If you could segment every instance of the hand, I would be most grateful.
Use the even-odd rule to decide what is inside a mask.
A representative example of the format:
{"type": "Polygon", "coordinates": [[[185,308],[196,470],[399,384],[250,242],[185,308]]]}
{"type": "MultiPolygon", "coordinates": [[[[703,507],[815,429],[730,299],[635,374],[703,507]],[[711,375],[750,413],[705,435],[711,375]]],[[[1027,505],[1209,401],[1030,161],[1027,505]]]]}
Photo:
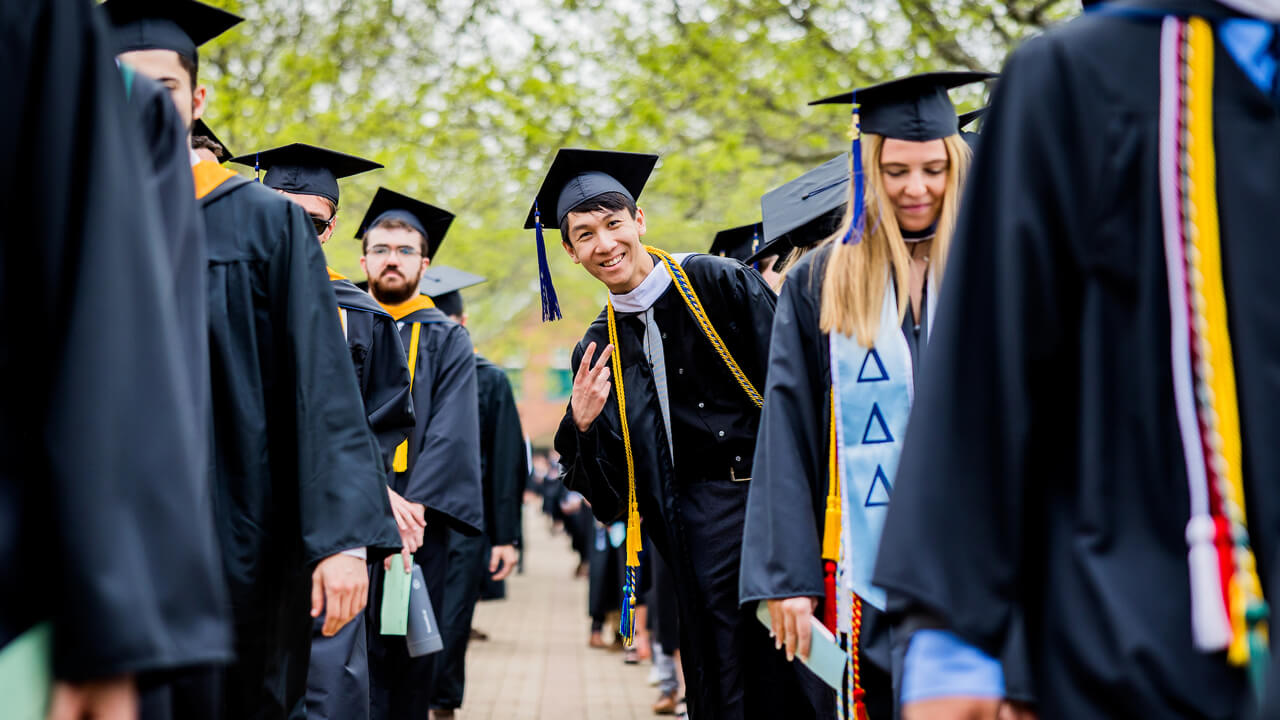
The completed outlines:
{"type": "Polygon", "coordinates": [[[424,532],[426,525],[424,505],[407,500],[389,488],[388,493],[394,518],[401,536],[403,546],[411,553],[415,552],[422,546],[424,532]]]}
{"type": "Polygon", "coordinates": [[[811,647],[811,628],[810,621],[818,603],[817,598],[807,597],[793,597],[782,599],[771,599],[767,600],[771,621],[771,634],[775,639],[775,647],[781,649],[785,646],[788,661],[792,661],[797,655],[807,662],[811,647]]]}
{"type": "Polygon", "coordinates": [[[1000,704],[997,718],[1000,720],[1038,720],[1038,717],[1030,705],[1019,702],[1006,700],[1000,704]]]}
{"type": "Polygon", "coordinates": [[[495,546],[492,548],[489,569],[493,581],[500,581],[508,577],[515,568],[519,555],[513,544],[495,546]]]}
{"type": "Polygon", "coordinates": [[[611,390],[610,376],[611,370],[608,361],[614,349],[612,345],[606,345],[593,367],[592,362],[597,343],[592,342],[587,347],[574,380],[571,399],[571,412],[575,423],[580,431],[585,433],[602,411],[611,390]]]}
{"type": "Polygon", "coordinates": [[[903,720],[996,720],[1002,703],[999,699],[989,698],[946,697],[912,702],[903,706],[902,715],[903,720]]]}
{"type": "Polygon", "coordinates": [[[139,712],[137,690],[132,676],[122,676],[114,678],[78,684],[59,681],[55,684],[50,704],[48,720],[137,720],[139,712]]]}
{"type": "Polygon", "coordinates": [[[322,611],[326,614],[322,634],[327,637],[332,637],[346,624],[363,610],[367,602],[368,592],[368,576],[365,561],[360,558],[339,553],[328,557],[320,562],[313,573],[311,617],[319,617],[322,611]]]}

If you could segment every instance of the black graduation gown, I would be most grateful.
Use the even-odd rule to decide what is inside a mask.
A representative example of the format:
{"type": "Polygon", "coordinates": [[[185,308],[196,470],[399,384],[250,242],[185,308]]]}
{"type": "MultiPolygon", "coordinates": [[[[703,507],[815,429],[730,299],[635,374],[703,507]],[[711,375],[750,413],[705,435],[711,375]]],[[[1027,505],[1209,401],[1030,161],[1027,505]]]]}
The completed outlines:
{"type": "MultiPolygon", "coordinates": [[[[1043,718],[1240,718],[1249,693],[1243,673],[1193,649],[1185,530],[1190,506],[1172,394],[1168,300],[1157,171],[1159,23],[1090,15],[1029,42],[1010,58],[994,97],[970,179],[936,324],[874,577],[890,594],[890,610],[932,612],[966,640],[990,652],[999,648],[1016,609],[1025,609],[1030,664],[1043,718]]],[[[1214,116],[1224,273],[1241,416],[1249,523],[1264,590],[1274,601],[1280,510],[1280,448],[1273,440],[1280,421],[1280,300],[1274,291],[1274,212],[1280,204],[1280,114],[1218,43],[1215,56],[1214,116]]],[[[1180,0],[1179,7],[1221,14],[1212,3],[1180,0]]]]}
{"type": "Polygon", "coordinates": [[[215,507],[225,568],[234,607],[237,659],[226,679],[227,714],[234,718],[284,718],[299,708],[305,689],[312,621],[309,614],[311,573],[318,561],[346,549],[366,546],[372,560],[401,547],[391,514],[376,443],[369,430],[319,244],[304,210],[263,186],[235,176],[202,197],[208,242],[209,323],[214,415],[213,450],[215,507]]]}
{"type": "Polygon", "coordinates": [[[330,281],[340,306],[346,313],[346,336],[369,424],[378,442],[386,470],[390,470],[396,446],[406,439],[414,426],[414,415],[406,356],[394,321],[370,295],[345,278],[335,278],[330,281]]]}
{"type": "Polygon", "coordinates": [[[481,469],[484,498],[484,514],[486,534],[491,545],[519,545],[522,537],[522,512],[524,482],[528,475],[526,448],[520,417],[510,382],[502,368],[477,354],[475,359],[481,433],[481,469]]]}
{"type": "MultiPolygon", "coordinates": [[[[644,323],[637,315],[618,316],[618,334],[625,386],[642,530],[669,566],[679,595],[682,658],[691,716],[697,719],[743,717],[803,717],[807,703],[797,695],[794,676],[751,611],[738,609],[738,573],[741,534],[748,485],[730,478],[750,478],[759,413],[702,334],[673,284],[654,304],[655,321],[669,343],[663,342],[676,464],[670,456],[658,398],[643,347],[644,323]],[[720,706],[720,676],[741,670],[746,701],[727,709],[720,706]]],[[[730,351],[757,389],[763,387],[776,297],[756,272],[735,261],[706,255],[692,255],[682,264],[710,319],[730,351]]],[[[587,497],[597,518],[606,523],[626,517],[627,473],[615,392],[587,433],[580,433],[568,410],[556,435],[555,446],[566,469],[565,485],[587,497]]],[[[596,342],[598,352],[608,344],[606,316],[602,311],[573,352],[572,367],[575,374],[589,342],[596,342]]],[[[653,272],[667,272],[659,263],[653,272]]]]}
{"type": "MultiPolygon", "coordinates": [[[[330,281],[343,317],[346,338],[369,425],[378,441],[385,473],[391,469],[395,447],[407,437],[413,425],[408,366],[394,320],[368,293],[330,271],[330,281]]],[[[358,720],[368,718],[370,710],[370,686],[365,615],[361,614],[332,637],[323,636],[323,616],[315,620],[312,637],[311,660],[308,674],[305,716],[311,720],[358,720]]]]}
{"type": "MultiPolygon", "coordinates": [[[[421,323],[413,386],[415,425],[408,442],[408,469],[391,475],[390,487],[407,499],[426,506],[427,522],[423,545],[415,555],[415,562],[421,566],[437,620],[443,603],[449,528],[473,536],[484,530],[483,499],[480,477],[480,440],[474,351],[467,331],[433,306],[396,318],[407,353],[414,323],[421,323]]],[[[436,655],[409,658],[404,637],[380,635],[380,612],[383,570],[375,566],[373,594],[368,616],[372,695],[372,717],[376,720],[426,717],[430,703],[436,655]]]]}
{"type": "Polygon", "coordinates": [[[496,545],[518,545],[521,537],[521,510],[524,481],[528,473],[522,427],[509,380],[502,369],[477,353],[474,357],[479,406],[481,479],[484,501],[485,534],[472,537],[454,530],[449,533],[448,565],[442,604],[438,612],[438,621],[444,634],[444,647],[436,661],[432,708],[455,709],[462,706],[465,686],[465,659],[475,607],[488,574],[489,548],[496,545]]]}
{"type": "MultiPolygon", "coordinates": [[[[790,271],[781,291],[774,323],[768,378],[743,541],[741,583],[741,601],[753,609],[759,600],[801,596],[821,598],[825,595],[822,558],[822,538],[829,478],[828,468],[831,376],[829,335],[819,329],[822,285],[831,246],[823,246],[803,257],[790,271]]],[[[861,642],[863,687],[872,719],[892,716],[891,653],[888,623],[879,609],[864,603],[861,642]]],[[[909,309],[903,328],[917,378],[929,319],[917,330],[909,309]]],[[[820,685],[824,697],[830,688],[820,685]]]]}
{"type": "MultiPolygon", "coordinates": [[[[54,672],[60,678],[80,680],[222,661],[231,656],[225,592],[219,570],[205,475],[205,427],[194,403],[193,366],[174,286],[191,278],[188,265],[175,262],[153,182],[152,158],[165,146],[150,146],[139,129],[139,115],[127,108],[121,73],[112,60],[110,38],[89,3],[7,0],[0,1],[0,93],[8,102],[0,117],[0,210],[6,219],[4,241],[0,243],[0,300],[8,341],[0,344],[0,372],[9,380],[0,409],[0,588],[0,648],[39,621],[54,625],[54,672]]],[[[192,198],[189,169],[185,187],[192,198]]]]}

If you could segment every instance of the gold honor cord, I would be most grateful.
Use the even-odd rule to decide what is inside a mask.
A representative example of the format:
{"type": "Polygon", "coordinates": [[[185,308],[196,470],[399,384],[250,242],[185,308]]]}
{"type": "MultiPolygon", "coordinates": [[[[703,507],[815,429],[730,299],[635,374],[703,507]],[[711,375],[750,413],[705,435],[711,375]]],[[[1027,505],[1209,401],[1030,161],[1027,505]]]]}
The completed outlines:
{"type": "Polygon", "coordinates": [[[1183,58],[1185,65],[1183,146],[1189,245],[1186,255],[1193,317],[1192,327],[1197,345],[1196,377],[1202,427],[1206,434],[1211,476],[1215,476],[1223,512],[1230,526],[1233,566],[1226,593],[1233,633],[1227,656],[1232,665],[1250,666],[1256,688],[1264,687],[1268,657],[1268,611],[1249,540],[1244,491],[1242,450],[1237,391],[1224,285],[1216,187],[1216,160],[1213,141],[1213,28],[1202,18],[1191,18],[1187,25],[1183,58]]]}
{"type": "MultiPolygon", "coordinates": [[[[413,322],[412,327],[408,361],[410,380],[410,391],[412,396],[421,326],[420,322],[413,322]]],[[[408,448],[409,442],[406,438],[396,449],[393,462],[393,471],[398,472],[406,472],[408,464],[408,448]]]]}
{"type": "Polygon", "coordinates": [[[763,399],[732,356],[709,319],[684,270],[674,258],[663,250],[650,246],[645,246],[646,251],[660,258],[666,267],[682,297],[705,335],[723,361],[730,372],[755,406],[760,409],[763,404],[763,399]]]}
{"type": "MultiPolygon", "coordinates": [[[[620,347],[618,342],[615,310],[610,300],[607,306],[608,341],[613,347],[611,363],[627,466],[628,494],[626,537],[626,568],[624,577],[621,637],[626,647],[631,647],[634,639],[636,598],[635,593],[638,586],[639,555],[642,545],[636,488],[634,461],[627,416],[620,347]]],[[[731,354],[712,325],[683,268],[666,252],[651,246],[645,246],[646,251],[658,257],[667,268],[680,294],[704,333],[734,378],[757,408],[762,407],[763,400],[731,354]]]]}

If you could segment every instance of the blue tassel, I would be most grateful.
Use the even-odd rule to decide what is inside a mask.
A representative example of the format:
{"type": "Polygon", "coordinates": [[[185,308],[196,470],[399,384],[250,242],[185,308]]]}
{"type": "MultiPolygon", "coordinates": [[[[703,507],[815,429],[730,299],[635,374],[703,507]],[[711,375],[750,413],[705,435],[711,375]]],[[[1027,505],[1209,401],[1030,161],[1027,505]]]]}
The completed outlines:
{"type": "Polygon", "coordinates": [[[539,276],[542,304],[542,318],[543,322],[561,319],[562,315],[559,307],[558,300],[551,276],[544,241],[542,225],[540,221],[540,213],[535,201],[534,211],[535,219],[535,230],[538,253],[539,269],[539,276]]]}
{"type": "Polygon", "coordinates": [[[853,99],[852,121],[851,176],[853,182],[852,215],[851,223],[842,240],[843,244],[855,244],[861,241],[865,227],[865,203],[864,199],[865,183],[861,154],[860,129],[860,107],[857,101],[855,91],[853,99]]]}
{"type": "Polygon", "coordinates": [[[630,649],[634,641],[636,616],[636,591],[638,587],[638,576],[639,568],[634,566],[627,566],[625,570],[621,614],[621,626],[619,631],[625,646],[630,649]]]}
{"type": "MultiPolygon", "coordinates": [[[[753,230],[753,236],[751,250],[752,256],[759,250],[759,232],[758,227],[753,230]]],[[[758,261],[753,264],[754,269],[758,272],[760,271],[760,262],[758,261]]]]}
{"type": "Polygon", "coordinates": [[[260,172],[260,164],[259,162],[260,152],[255,152],[255,161],[254,165],[255,177],[255,182],[261,183],[260,172]]]}

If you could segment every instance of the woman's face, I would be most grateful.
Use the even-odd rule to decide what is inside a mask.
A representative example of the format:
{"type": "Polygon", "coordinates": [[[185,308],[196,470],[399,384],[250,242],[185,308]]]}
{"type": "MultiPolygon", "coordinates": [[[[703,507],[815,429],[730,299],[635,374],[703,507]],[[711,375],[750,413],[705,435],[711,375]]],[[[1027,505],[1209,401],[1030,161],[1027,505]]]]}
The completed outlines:
{"type": "Polygon", "coordinates": [[[923,142],[907,141],[886,137],[881,150],[880,163],[882,181],[900,227],[903,231],[922,231],[932,225],[939,216],[946,190],[949,159],[944,141],[940,139],[923,142]]]}

